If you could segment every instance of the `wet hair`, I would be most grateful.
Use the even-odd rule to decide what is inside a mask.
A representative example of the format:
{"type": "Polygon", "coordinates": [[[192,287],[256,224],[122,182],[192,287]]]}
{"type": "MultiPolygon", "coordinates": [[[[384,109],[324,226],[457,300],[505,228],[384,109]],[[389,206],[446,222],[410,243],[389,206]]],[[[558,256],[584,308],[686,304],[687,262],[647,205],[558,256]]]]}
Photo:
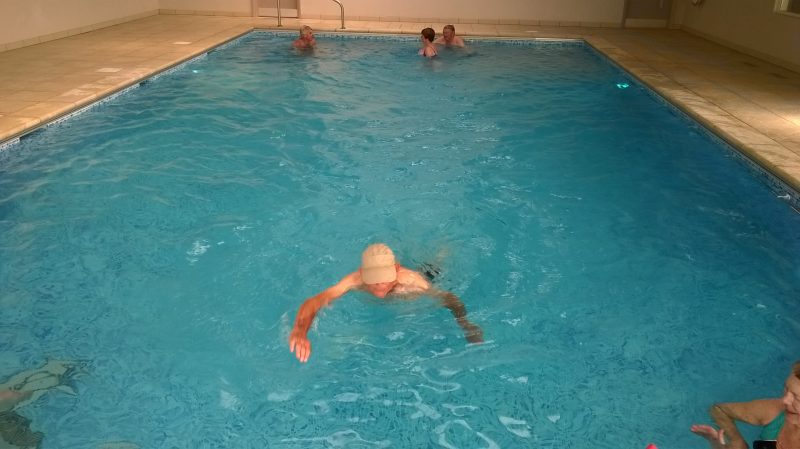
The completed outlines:
{"type": "Polygon", "coordinates": [[[306,25],[305,25],[300,28],[300,32],[301,36],[305,31],[308,31],[313,32],[312,28],[310,26],[306,25]]]}
{"type": "Polygon", "coordinates": [[[792,372],[797,379],[800,379],[800,360],[799,360],[795,362],[794,363],[792,367],[792,372]]]}
{"type": "Polygon", "coordinates": [[[455,29],[453,25],[451,24],[447,24],[449,25],[444,26],[444,30],[449,29],[454,33],[455,33],[455,29]]]}
{"type": "Polygon", "coordinates": [[[424,37],[428,40],[432,42],[435,38],[435,31],[431,28],[427,27],[429,28],[424,28],[421,32],[422,36],[424,37]]]}

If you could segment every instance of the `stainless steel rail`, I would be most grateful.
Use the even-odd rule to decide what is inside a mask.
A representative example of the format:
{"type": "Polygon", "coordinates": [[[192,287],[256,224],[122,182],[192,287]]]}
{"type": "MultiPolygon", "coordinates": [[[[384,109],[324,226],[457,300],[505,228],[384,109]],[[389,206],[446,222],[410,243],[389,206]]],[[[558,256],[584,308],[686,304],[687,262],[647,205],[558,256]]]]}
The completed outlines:
{"type": "Polygon", "coordinates": [[[341,19],[341,29],[345,29],[344,12],[344,7],[342,3],[338,0],[331,0],[333,1],[339,5],[341,13],[340,15],[341,19]]]}
{"type": "Polygon", "coordinates": [[[277,0],[277,25],[278,27],[282,27],[282,23],[281,22],[282,18],[281,13],[281,7],[280,0],[277,0]]]}

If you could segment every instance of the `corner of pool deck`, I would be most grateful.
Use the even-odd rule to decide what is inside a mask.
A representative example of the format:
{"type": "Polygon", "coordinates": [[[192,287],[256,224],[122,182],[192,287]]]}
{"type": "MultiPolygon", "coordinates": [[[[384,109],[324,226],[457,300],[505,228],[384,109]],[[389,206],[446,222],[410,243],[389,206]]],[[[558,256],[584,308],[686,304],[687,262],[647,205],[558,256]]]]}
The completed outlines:
{"type": "MultiPolygon", "coordinates": [[[[484,37],[583,39],[654,91],[736,148],[749,159],[772,174],[792,191],[796,205],[800,185],[800,74],[679,30],[485,24],[458,23],[456,31],[466,39],[484,37]]],[[[47,124],[256,29],[297,31],[301,25],[309,25],[316,30],[361,33],[417,34],[428,25],[439,31],[446,23],[346,21],[346,29],[341,31],[339,20],[284,19],[280,28],[275,18],[258,18],[166,14],[155,15],[84,33],[14,49],[0,45],[0,148],[40,126],[47,124]]]]}

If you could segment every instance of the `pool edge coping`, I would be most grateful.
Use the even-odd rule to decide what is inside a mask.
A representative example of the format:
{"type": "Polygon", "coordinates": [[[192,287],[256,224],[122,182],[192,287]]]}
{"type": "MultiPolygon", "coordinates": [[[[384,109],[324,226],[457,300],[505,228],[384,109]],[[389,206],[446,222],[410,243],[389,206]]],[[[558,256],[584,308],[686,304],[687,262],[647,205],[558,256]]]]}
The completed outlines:
{"type": "Polygon", "coordinates": [[[92,108],[142,84],[147,81],[176,69],[226,45],[252,32],[255,28],[251,27],[214,43],[201,47],[175,60],[148,71],[143,71],[138,75],[118,84],[112,85],[103,91],[87,96],[67,107],[54,113],[30,121],[5,133],[0,132],[0,151],[2,151],[20,141],[19,140],[48,126],[61,122],[92,108]]]}

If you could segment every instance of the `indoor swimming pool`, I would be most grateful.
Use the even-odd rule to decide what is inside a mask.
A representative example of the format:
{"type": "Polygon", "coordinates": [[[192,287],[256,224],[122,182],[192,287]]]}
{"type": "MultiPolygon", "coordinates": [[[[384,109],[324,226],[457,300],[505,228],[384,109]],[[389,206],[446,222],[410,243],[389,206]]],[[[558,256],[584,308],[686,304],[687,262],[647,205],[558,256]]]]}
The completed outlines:
{"type": "Polygon", "coordinates": [[[466,49],[442,49],[434,60],[419,58],[417,37],[320,34],[316,51],[303,53],[290,49],[296,33],[255,32],[65,121],[39,130],[0,151],[0,382],[32,370],[11,385],[37,382],[38,394],[14,410],[43,436],[41,448],[257,448],[641,448],[653,441],[662,449],[706,446],[689,428],[692,423],[707,423],[710,403],[779,395],[791,361],[800,335],[800,215],[743,159],[580,41],[470,40],[466,49]],[[436,285],[459,296],[486,337],[484,344],[468,344],[449,312],[431,300],[386,302],[353,292],[321,312],[309,335],[314,353],[303,365],[289,351],[287,339],[299,305],[358,267],[362,249],[378,241],[388,243],[406,267],[434,263],[442,270],[436,285]]]}

